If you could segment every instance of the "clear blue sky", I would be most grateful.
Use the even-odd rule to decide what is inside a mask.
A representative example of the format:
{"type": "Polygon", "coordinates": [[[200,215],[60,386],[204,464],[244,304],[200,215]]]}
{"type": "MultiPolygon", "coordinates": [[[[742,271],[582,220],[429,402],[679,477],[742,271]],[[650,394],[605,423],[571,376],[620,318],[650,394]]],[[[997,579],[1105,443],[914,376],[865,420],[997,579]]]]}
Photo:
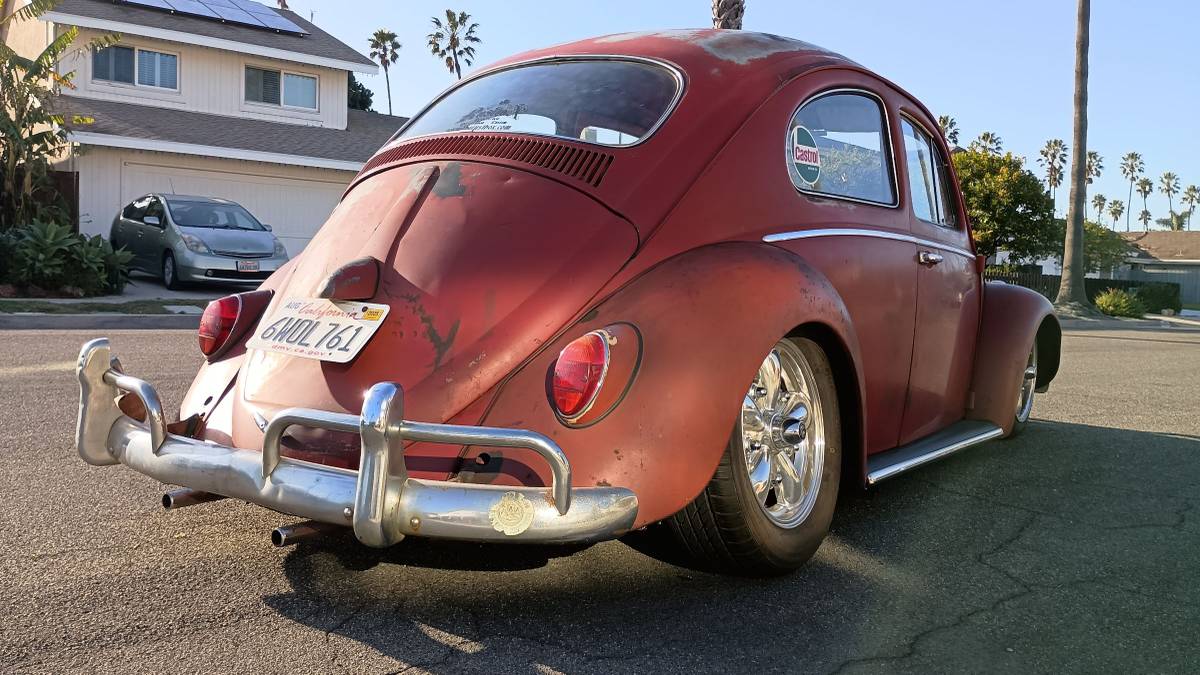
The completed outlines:
{"type": "MultiPolygon", "coordinates": [[[[938,115],[949,114],[958,121],[963,146],[984,129],[1000,134],[1005,148],[1025,157],[1035,173],[1037,152],[1047,138],[1061,138],[1070,146],[1071,132],[1075,1],[1071,0],[1017,0],[1004,3],[964,0],[810,2],[806,0],[748,0],[744,28],[800,38],[844,54],[905,87],[938,115]]],[[[1157,191],[1158,175],[1169,170],[1179,175],[1183,186],[1200,183],[1200,3],[1184,0],[1157,0],[1135,3],[1119,0],[1094,0],[1092,9],[1089,147],[1102,154],[1106,171],[1091,189],[1126,202],[1129,187],[1119,173],[1120,155],[1132,150],[1141,152],[1157,188],[1148,205],[1156,218],[1167,215],[1167,199],[1157,191]]],[[[383,26],[396,32],[404,48],[391,76],[395,114],[410,115],[452,82],[452,77],[425,46],[430,17],[450,7],[469,12],[480,25],[477,67],[524,50],[597,35],[648,29],[702,27],[710,24],[710,0],[454,0],[451,6],[444,0],[288,0],[292,9],[306,16],[315,10],[315,23],[364,53],[369,34],[383,26]]],[[[375,110],[387,111],[383,75],[362,78],[375,92],[375,110]]],[[[1059,213],[1066,210],[1067,190],[1065,185],[1058,200],[1059,213]]],[[[1134,217],[1141,210],[1140,197],[1134,193],[1134,217]]]]}

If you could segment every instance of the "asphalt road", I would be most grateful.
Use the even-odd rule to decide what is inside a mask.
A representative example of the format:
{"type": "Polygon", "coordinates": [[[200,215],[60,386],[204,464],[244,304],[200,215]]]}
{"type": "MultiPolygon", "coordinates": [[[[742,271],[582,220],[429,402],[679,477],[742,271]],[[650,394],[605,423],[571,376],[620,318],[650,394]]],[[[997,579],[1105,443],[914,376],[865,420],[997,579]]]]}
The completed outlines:
{"type": "MultiPolygon", "coordinates": [[[[239,672],[499,672],[728,671],[879,672],[1198,672],[1200,660],[1200,333],[1087,331],[1067,335],[1062,373],[1049,393],[1037,399],[1032,427],[1019,439],[986,444],[885,484],[871,494],[844,497],[832,534],[806,569],[785,579],[753,580],[716,577],[660,563],[614,541],[580,551],[438,545],[410,540],[386,552],[369,551],[346,537],[274,550],[267,531],[291,519],[229,500],[164,514],[158,502],[162,486],[121,467],[86,467],[71,448],[78,395],[72,365],[86,332],[0,332],[0,644],[0,671],[239,672]]],[[[176,405],[199,360],[191,332],[114,332],[110,336],[128,371],[157,384],[170,406],[176,405]]]]}

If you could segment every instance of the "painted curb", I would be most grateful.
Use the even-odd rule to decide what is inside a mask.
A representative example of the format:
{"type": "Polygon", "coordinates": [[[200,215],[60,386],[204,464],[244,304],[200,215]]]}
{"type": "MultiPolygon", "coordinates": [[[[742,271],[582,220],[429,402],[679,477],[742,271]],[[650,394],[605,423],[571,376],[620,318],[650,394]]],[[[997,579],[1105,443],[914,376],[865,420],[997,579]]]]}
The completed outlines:
{"type": "Polygon", "coordinates": [[[199,327],[200,315],[139,315],[110,313],[72,314],[29,314],[0,314],[0,330],[59,330],[74,329],[97,330],[130,329],[183,329],[194,330],[199,327]]]}

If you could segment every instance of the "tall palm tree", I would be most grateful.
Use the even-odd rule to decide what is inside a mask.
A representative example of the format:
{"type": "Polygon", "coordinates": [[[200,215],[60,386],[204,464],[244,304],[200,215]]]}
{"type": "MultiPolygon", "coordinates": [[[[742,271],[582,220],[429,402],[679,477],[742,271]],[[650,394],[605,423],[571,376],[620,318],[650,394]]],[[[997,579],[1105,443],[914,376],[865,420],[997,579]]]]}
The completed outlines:
{"type": "Polygon", "coordinates": [[[1180,182],[1175,173],[1167,171],[1163,173],[1160,178],[1160,189],[1167,197],[1169,201],[1169,212],[1174,214],[1173,201],[1173,197],[1180,189],[1180,182]]]}
{"type": "Polygon", "coordinates": [[[1086,166],[1085,170],[1086,176],[1086,183],[1090,185],[1095,179],[1099,178],[1104,168],[1103,163],[1103,158],[1096,151],[1088,150],[1086,158],[1086,166]]]}
{"type": "Polygon", "coordinates": [[[1091,202],[1097,213],[1097,223],[1101,223],[1102,216],[1107,202],[1107,198],[1103,194],[1097,193],[1092,198],[1091,202]]]}
{"type": "Polygon", "coordinates": [[[1148,226],[1152,218],[1151,214],[1148,210],[1144,209],[1140,213],[1138,219],[1142,224],[1144,229],[1148,231],[1148,226]]]}
{"type": "Polygon", "coordinates": [[[1000,137],[993,132],[988,131],[984,131],[969,145],[969,149],[976,152],[980,152],[993,155],[999,155],[1002,149],[1002,142],[1000,137]]]}
{"type": "Polygon", "coordinates": [[[432,17],[431,22],[435,30],[426,36],[432,54],[436,57],[443,59],[448,70],[458,78],[462,79],[462,65],[472,66],[475,55],[475,44],[482,43],[477,34],[478,24],[471,21],[471,15],[461,11],[456,15],[453,10],[447,9],[445,13],[446,19],[444,23],[438,17],[432,17]]]}
{"type": "Polygon", "coordinates": [[[1063,168],[1066,162],[1067,145],[1060,139],[1052,139],[1047,141],[1039,153],[1038,164],[1046,168],[1046,179],[1052,202],[1054,199],[1056,189],[1061,185],[1063,178],[1063,168]]]}
{"type": "Polygon", "coordinates": [[[1075,51],[1075,69],[1073,103],[1074,112],[1072,142],[1070,197],[1066,227],[1061,281],[1056,304],[1070,309],[1089,313],[1090,304],[1085,291],[1084,214],[1086,207],[1086,171],[1088,79],[1088,56],[1090,37],[1090,0],[1078,0],[1075,51]]]}
{"type": "MultiPolygon", "coordinates": [[[[1144,163],[1140,153],[1134,152],[1130,152],[1123,155],[1120,167],[1123,175],[1129,182],[1128,204],[1132,204],[1132,198],[1135,182],[1141,177],[1144,170],[1144,163]]],[[[1129,231],[1129,218],[1132,210],[1131,208],[1129,214],[1126,215],[1126,231],[1129,231]]]]}
{"type": "Polygon", "coordinates": [[[1187,229],[1190,230],[1190,223],[1191,217],[1200,201],[1200,188],[1195,185],[1189,185],[1184,191],[1181,201],[1190,207],[1187,214],[1187,229]]]}
{"type": "Polygon", "coordinates": [[[1109,203],[1108,212],[1113,221],[1113,229],[1115,230],[1120,217],[1125,213],[1125,204],[1120,200],[1113,200],[1109,203]]]}
{"type": "Polygon", "coordinates": [[[390,66],[398,60],[399,52],[402,46],[394,32],[384,29],[378,29],[369,39],[370,57],[379,62],[384,72],[388,98],[388,114],[393,115],[389,72],[390,66]]]}
{"type": "Polygon", "coordinates": [[[745,0],[712,0],[713,27],[719,29],[741,29],[745,7],[745,0]]]}
{"type": "Polygon", "coordinates": [[[938,116],[938,125],[945,139],[953,146],[957,146],[959,137],[959,131],[956,121],[950,116],[946,115],[938,116]]]}
{"type": "Polygon", "coordinates": [[[1149,178],[1143,177],[1136,182],[1136,190],[1143,199],[1143,210],[1147,210],[1148,214],[1148,205],[1147,200],[1149,195],[1153,193],[1154,189],[1153,183],[1149,178]]]}

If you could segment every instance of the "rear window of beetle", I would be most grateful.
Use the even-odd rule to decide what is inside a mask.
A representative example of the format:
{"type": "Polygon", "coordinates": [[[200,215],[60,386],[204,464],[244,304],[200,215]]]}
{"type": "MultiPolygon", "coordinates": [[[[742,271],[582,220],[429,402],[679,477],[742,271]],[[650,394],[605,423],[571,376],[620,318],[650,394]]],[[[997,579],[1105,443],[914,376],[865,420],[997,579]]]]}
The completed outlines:
{"type": "Polygon", "coordinates": [[[608,146],[632,145],[648,137],[668,114],[679,93],[680,83],[676,75],[666,67],[654,63],[618,60],[565,60],[530,64],[502,70],[467,82],[439,99],[397,135],[401,139],[444,132],[504,132],[556,136],[608,146]]]}

